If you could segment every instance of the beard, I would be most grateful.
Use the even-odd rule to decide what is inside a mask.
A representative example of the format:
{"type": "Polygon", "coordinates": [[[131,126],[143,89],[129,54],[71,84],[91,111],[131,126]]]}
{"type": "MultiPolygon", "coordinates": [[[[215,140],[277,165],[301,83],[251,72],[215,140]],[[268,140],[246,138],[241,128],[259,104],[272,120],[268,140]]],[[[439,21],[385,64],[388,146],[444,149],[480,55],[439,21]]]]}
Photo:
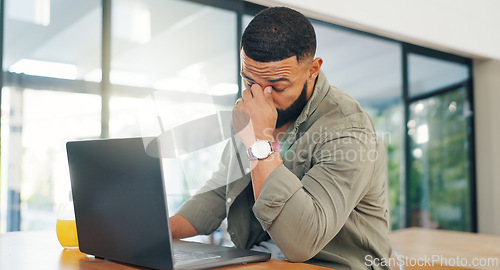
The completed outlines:
{"type": "Polygon", "coordinates": [[[276,126],[274,127],[279,128],[280,128],[284,126],[286,124],[297,119],[307,103],[307,81],[306,81],[303,87],[302,91],[300,95],[288,108],[284,109],[276,109],[278,114],[277,119],[276,126]]]}

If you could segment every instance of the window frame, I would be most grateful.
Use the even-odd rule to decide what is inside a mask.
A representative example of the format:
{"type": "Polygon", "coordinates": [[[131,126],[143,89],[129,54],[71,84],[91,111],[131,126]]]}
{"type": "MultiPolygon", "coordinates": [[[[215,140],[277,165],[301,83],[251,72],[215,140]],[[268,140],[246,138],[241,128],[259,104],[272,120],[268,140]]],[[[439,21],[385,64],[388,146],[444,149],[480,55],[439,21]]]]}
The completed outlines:
{"type": "Polygon", "coordinates": [[[471,232],[478,232],[477,219],[477,196],[475,143],[475,124],[473,82],[473,63],[472,59],[408,43],[402,42],[402,70],[404,113],[405,124],[404,122],[405,134],[404,142],[405,156],[404,164],[405,170],[405,189],[405,227],[411,227],[411,206],[407,199],[410,198],[411,165],[413,160],[410,149],[411,147],[408,123],[410,119],[410,104],[432,97],[438,96],[455,90],[461,87],[466,88],[466,95],[469,102],[469,109],[471,113],[467,126],[469,149],[470,167],[469,174],[470,184],[469,182],[470,191],[469,189],[471,216],[471,232]],[[433,58],[462,64],[468,67],[468,77],[465,81],[457,83],[423,93],[411,96],[409,92],[409,63],[408,59],[410,54],[416,54],[433,58]]]}

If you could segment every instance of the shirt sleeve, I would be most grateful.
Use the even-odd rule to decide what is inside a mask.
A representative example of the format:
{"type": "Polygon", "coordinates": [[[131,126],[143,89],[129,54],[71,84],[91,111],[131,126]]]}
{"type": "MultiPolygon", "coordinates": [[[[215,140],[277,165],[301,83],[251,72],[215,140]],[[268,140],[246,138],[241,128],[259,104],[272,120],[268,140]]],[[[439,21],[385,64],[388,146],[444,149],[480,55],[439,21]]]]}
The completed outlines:
{"type": "Polygon", "coordinates": [[[264,229],[268,232],[289,261],[298,262],[307,260],[313,257],[331,241],[344,225],[354,208],[366,193],[370,183],[377,157],[369,156],[377,153],[378,142],[376,138],[361,140],[353,136],[329,140],[315,150],[311,168],[306,172],[301,180],[283,165],[275,169],[263,184],[259,197],[253,207],[254,213],[264,229]]]}

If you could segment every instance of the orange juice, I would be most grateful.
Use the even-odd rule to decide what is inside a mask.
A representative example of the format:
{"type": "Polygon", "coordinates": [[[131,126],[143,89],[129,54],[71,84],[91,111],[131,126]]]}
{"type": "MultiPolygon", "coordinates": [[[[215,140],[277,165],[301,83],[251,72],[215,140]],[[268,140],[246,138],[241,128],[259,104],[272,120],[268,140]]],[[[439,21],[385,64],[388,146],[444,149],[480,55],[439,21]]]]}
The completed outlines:
{"type": "Polygon", "coordinates": [[[58,239],[61,245],[66,248],[71,247],[78,247],[78,242],[76,225],[76,221],[74,220],[62,220],[58,219],[56,225],[56,230],[58,239]]]}

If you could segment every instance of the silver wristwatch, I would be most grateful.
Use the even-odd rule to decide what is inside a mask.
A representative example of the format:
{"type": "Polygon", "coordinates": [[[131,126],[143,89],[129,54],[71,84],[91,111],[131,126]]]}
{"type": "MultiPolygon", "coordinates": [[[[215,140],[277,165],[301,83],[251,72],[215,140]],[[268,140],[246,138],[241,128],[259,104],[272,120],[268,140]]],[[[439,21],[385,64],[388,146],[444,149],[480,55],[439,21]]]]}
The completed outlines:
{"type": "Polygon", "coordinates": [[[247,153],[249,159],[252,160],[259,160],[264,159],[268,157],[273,153],[275,152],[279,152],[280,148],[280,146],[278,142],[272,142],[268,140],[258,140],[255,142],[248,148],[247,153]]]}

